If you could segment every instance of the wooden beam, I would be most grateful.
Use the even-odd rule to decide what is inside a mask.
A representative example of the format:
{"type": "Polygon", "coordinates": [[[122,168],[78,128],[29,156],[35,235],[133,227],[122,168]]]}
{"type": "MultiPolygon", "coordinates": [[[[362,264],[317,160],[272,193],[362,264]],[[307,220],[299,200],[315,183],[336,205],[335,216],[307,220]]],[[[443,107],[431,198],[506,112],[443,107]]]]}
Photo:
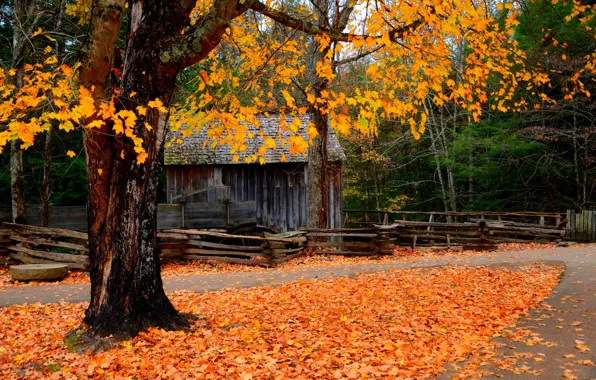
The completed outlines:
{"type": "Polygon", "coordinates": [[[77,255],[61,253],[53,252],[40,251],[34,250],[19,246],[8,246],[8,250],[24,253],[28,255],[44,259],[67,263],[69,262],[82,264],[89,265],[89,257],[82,255],[77,255]]]}
{"type": "Polygon", "coordinates": [[[88,240],[88,235],[85,233],[64,229],[57,228],[39,227],[35,226],[18,224],[14,223],[3,222],[2,225],[4,228],[8,228],[14,230],[31,234],[41,234],[56,235],[66,237],[74,238],[84,240],[88,240]]]}

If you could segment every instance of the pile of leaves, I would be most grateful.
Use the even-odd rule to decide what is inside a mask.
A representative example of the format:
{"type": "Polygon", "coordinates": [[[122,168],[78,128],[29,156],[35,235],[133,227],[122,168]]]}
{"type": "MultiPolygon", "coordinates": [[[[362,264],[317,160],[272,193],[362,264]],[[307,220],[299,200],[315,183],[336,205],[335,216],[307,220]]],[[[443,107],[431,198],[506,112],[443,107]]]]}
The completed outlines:
{"type": "Polygon", "coordinates": [[[547,297],[557,283],[561,268],[532,265],[519,272],[501,269],[454,267],[403,270],[377,274],[328,280],[292,282],[282,286],[227,290],[205,293],[179,292],[169,295],[179,311],[198,315],[190,331],[169,332],[152,328],[129,341],[117,343],[115,348],[92,355],[71,352],[63,338],[81,322],[86,304],[24,305],[0,309],[0,378],[40,378],[44,377],[108,378],[119,377],[142,378],[187,377],[240,379],[263,378],[277,379],[298,378],[357,378],[364,377],[399,378],[425,378],[440,373],[445,365],[493,350],[491,339],[547,297]]]}

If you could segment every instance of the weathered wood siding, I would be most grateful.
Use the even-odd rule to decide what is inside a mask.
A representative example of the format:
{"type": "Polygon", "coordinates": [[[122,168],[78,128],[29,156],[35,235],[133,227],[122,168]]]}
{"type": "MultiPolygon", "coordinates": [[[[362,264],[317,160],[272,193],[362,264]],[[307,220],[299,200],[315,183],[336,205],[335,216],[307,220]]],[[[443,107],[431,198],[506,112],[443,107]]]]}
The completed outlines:
{"type": "Polygon", "coordinates": [[[580,242],[592,242],[596,241],[596,211],[592,210],[584,210],[580,212],[576,212],[575,210],[567,210],[567,216],[566,237],[572,240],[580,242]]]}
{"type": "MultiPolygon", "coordinates": [[[[297,229],[306,225],[307,196],[305,164],[297,163],[259,165],[251,164],[179,166],[167,166],[167,197],[169,203],[175,203],[181,199],[181,195],[185,193],[186,203],[207,202],[229,199],[233,202],[254,201],[256,219],[258,223],[283,232],[297,229]]],[[[340,165],[335,165],[330,170],[331,188],[329,194],[330,213],[329,228],[341,227],[342,217],[342,177],[340,165]]]]}
{"type": "MultiPolygon", "coordinates": [[[[255,210],[256,206],[254,201],[246,202],[213,202],[191,203],[184,205],[184,211],[181,204],[158,204],[157,213],[157,229],[180,228],[220,228],[233,227],[246,223],[254,223],[256,219],[255,210]]],[[[49,227],[68,229],[78,231],[87,231],[87,211],[86,206],[58,206],[50,208],[49,227]]],[[[34,226],[40,226],[39,207],[28,207],[28,224],[34,226]]],[[[11,208],[0,208],[0,222],[11,222],[11,208]]]]}
{"type": "MultiPolygon", "coordinates": [[[[87,210],[86,206],[60,206],[58,207],[50,207],[49,226],[80,231],[87,231],[87,210]]],[[[40,225],[41,208],[28,206],[27,209],[27,223],[31,225],[38,226],[40,225]]],[[[11,209],[8,207],[0,209],[0,222],[11,222],[12,218],[11,209]]]]}

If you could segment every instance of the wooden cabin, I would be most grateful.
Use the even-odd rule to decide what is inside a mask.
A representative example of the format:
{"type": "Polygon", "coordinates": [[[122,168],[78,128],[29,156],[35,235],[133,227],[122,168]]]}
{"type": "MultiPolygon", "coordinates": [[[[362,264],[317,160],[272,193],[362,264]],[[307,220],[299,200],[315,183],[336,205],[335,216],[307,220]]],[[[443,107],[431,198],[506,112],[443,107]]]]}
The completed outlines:
{"type": "MultiPolygon", "coordinates": [[[[279,135],[286,141],[291,132],[280,130],[280,116],[259,117],[260,126],[248,125],[248,136],[246,149],[236,162],[227,144],[210,148],[205,127],[183,140],[182,144],[175,143],[165,149],[165,162],[167,177],[167,198],[169,203],[182,203],[197,216],[191,227],[232,227],[236,225],[255,223],[283,232],[297,229],[306,225],[307,215],[307,155],[290,153],[288,146],[280,144],[279,135]],[[264,156],[265,164],[245,163],[245,157],[255,154],[262,145],[265,137],[271,137],[278,141],[276,149],[268,149],[264,156]],[[214,217],[207,212],[212,209],[220,213],[214,217]]],[[[345,159],[345,155],[336,135],[331,130],[328,139],[330,189],[329,194],[329,228],[342,226],[342,163],[345,159]]],[[[306,130],[310,120],[308,116],[300,116],[301,124],[296,133],[300,134],[308,141],[306,130]]],[[[286,125],[290,125],[296,117],[286,116],[286,125]]]]}

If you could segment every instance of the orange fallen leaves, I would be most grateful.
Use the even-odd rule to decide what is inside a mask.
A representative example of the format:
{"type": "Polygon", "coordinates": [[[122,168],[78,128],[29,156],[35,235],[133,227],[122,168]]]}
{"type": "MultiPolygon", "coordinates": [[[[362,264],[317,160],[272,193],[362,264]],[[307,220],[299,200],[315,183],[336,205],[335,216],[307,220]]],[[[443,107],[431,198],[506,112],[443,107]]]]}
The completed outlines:
{"type": "Polygon", "coordinates": [[[282,379],[293,378],[425,378],[439,373],[445,364],[462,360],[493,347],[490,339],[548,296],[558,280],[559,268],[533,266],[522,272],[498,269],[454,267],[404,270],[356,277],[314,281],[299,281],[276,287],[233,289],[206,293],[178,292],[169,295],[180,312],[198,314],[191,330],[174,332],[151,329],[109,351],[92,355],[70,353],[63,343],[65,335],[80,323],[86,304],[34,305],[13,306],[0,309],[0,377],[5,378],[176,378],[282,379]]]}

